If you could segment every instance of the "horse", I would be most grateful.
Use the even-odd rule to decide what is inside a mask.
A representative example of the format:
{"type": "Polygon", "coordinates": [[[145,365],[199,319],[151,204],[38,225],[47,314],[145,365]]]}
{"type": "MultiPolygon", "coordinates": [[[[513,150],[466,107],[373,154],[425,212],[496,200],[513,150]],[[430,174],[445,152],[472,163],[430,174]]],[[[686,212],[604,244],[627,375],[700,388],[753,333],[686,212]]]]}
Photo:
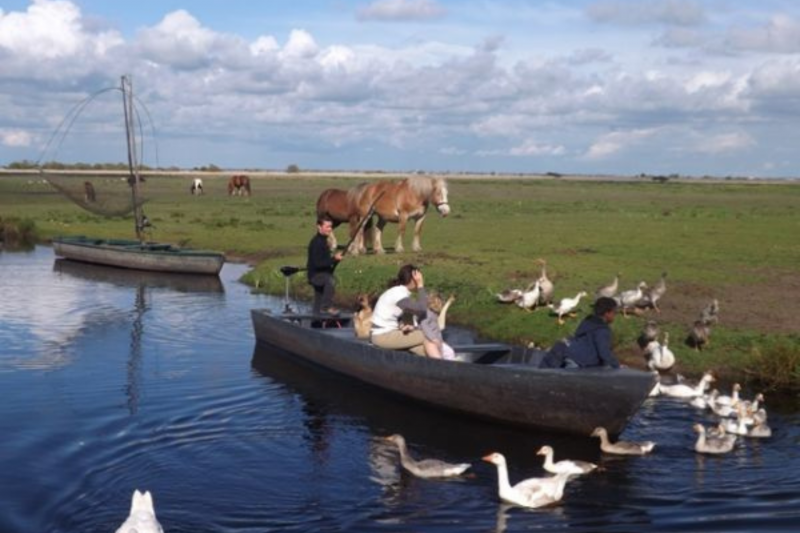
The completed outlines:
{"type": "MultiPolygon", "coordinates": [[[[349,235],[351,239],[360,221],[359,213],[357,207],[357,201],[362,189],[368,183],[362,183],[348,190],[332,188],[324,190],[317,199],[316,210],[317,217],[325,215],[332,219],[334,228],[346,222],[350,225],[349,235]]],[[[355,255],[365,251],[363,238],[354,240],[348,253],[355,255]]],[[[336,236],[331,232],[331,248],[335,249],[337,245],[336,236]]],[[[359,231],[359,237],[363,237],[363,233],[359,231]]]]}
{"type": "Polygon", "coordinates": [[[204,194],[204,192],[202,179],[198,178],[194,178],[190,190],[192,195],[204,194]]]}
{"type": "Polygon", "coordinates": [[[250,180],[247,175],[232,175],[228,183],[228,195],[241,195],[250,196],[251,193],[250,180]]]}
{"type": "Polygon", "coordinates": [[[96,202],[96,193],[92,183],[89,181],[84,181],[84,198],[87,203],[92,203],[96,202]]]}
{"type": "Polygon", "coordinates": [[[403,242],[406,225],[409,220],[415,221],[412,250],[416,252],[421,251],[420,236],[422,227],[429,205],[433,204],[441,216],[446,218],[450,213],[447,184],[443,177],[413,176],[399,181],[377,181],[358,188],[356,202],[359,218],[365,217],[374,202],[376,216],[378,220],[373,229],[373,252],[384,253],[382,242],[382,232],[387,222],[398,223],[398,234],[394,250],[400,254],[404,251],[403,242]]]}

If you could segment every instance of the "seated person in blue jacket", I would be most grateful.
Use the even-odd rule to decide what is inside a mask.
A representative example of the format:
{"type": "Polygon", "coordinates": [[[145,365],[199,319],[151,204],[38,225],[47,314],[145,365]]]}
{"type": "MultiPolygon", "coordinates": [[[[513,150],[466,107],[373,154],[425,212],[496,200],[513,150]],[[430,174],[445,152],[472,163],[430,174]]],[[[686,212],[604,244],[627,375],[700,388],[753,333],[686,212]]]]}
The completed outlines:
{"type": "Polygon", "coordinates": [[[616,316],[617,304],[613,298],[601,297],[594,302],[594,313],[583,320],[578,327],[573,337],[557,343],[545,358],[543,366],[552,367],[577,368],[606,366],[619,369],[620,364],[612,351],[612,334],[610,326],[616,316]]]}

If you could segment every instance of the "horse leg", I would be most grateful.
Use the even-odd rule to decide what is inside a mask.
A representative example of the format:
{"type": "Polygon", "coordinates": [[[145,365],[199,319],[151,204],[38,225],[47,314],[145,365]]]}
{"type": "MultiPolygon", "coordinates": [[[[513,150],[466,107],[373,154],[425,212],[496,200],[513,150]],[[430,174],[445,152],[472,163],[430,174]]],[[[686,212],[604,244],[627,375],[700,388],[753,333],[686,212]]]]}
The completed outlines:
{"type": "Polygon", "coordinates": [[[373,234],[373,252],[377,254],[384,254],[385,252],[382,245],[382,235],[383,229],[387,223],[384,219],[379,217],[378,221],[373,228],[372,232],[373,234]]]}
{"type": "Polygon", "coordinates": [[[363,234],[361,230],[358,230],[358,234],[355,233],[358,227],[358,220],[354,217],[349,218],[349,238],[353,240],[346,252],[347,254],[355,256],[362,252],[361,247],[363,243],[363,234]]]}
{"type": "Polygon", "coordinates": [[[414,235],[412,245],[412,249],[414,252],[418,252],[422,250],[420,242],[420,238],[422,226],[425,219],[424,213],[421,217],[416,220],[414,230],[414,235]]]}
{"type": "Polygon", "coordinates": [[[398,232],[395,245],[395,253],[403,253],[404,251],[403,241],[408,217],[406,214],[401,213],[399,217],[398,224],[398,232]]]}

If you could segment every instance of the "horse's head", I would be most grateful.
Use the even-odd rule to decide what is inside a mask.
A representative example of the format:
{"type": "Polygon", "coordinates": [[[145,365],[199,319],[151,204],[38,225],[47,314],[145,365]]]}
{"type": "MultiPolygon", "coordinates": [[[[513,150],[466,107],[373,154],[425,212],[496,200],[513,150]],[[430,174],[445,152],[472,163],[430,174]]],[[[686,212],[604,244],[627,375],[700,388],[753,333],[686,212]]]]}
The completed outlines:
{"type": "Polygon", "coordinates": [[[448,191],[446,182],[444,178],[439,177],[434,179],[433,190],[431,197],[431,201],[434,205],[441,216],[445,217],[449,215],[450,211],[450,207],[448,201],[448,191]]]}

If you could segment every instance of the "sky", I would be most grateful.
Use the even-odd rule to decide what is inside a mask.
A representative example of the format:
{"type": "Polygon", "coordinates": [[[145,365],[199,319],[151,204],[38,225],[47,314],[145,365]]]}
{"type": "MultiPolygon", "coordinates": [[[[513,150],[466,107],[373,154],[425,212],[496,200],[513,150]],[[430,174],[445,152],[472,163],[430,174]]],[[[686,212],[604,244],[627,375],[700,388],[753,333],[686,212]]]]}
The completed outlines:
{"type": "Polygon", "coordinates": [[[284,169],[293,164],[303,169],[462,172],[576,173],[580,174],[797,177],[800,166],[800,23],[800,3],[787,0],[577,0],[573,1],[473,0],[308,0],[303,2],[235,0],[140,0],[132,3],[101,0],[0,0],[0,167],[15,161],[122,162],[126,157],[119,92],[101,93],[84,107],[64,137],[53,133],[75,106],[105,88],[118,86],[121,75],[131,75],[144,133],[144,162],[152,166],[192,168],[211,164],[227,169],[284,169]]]}

